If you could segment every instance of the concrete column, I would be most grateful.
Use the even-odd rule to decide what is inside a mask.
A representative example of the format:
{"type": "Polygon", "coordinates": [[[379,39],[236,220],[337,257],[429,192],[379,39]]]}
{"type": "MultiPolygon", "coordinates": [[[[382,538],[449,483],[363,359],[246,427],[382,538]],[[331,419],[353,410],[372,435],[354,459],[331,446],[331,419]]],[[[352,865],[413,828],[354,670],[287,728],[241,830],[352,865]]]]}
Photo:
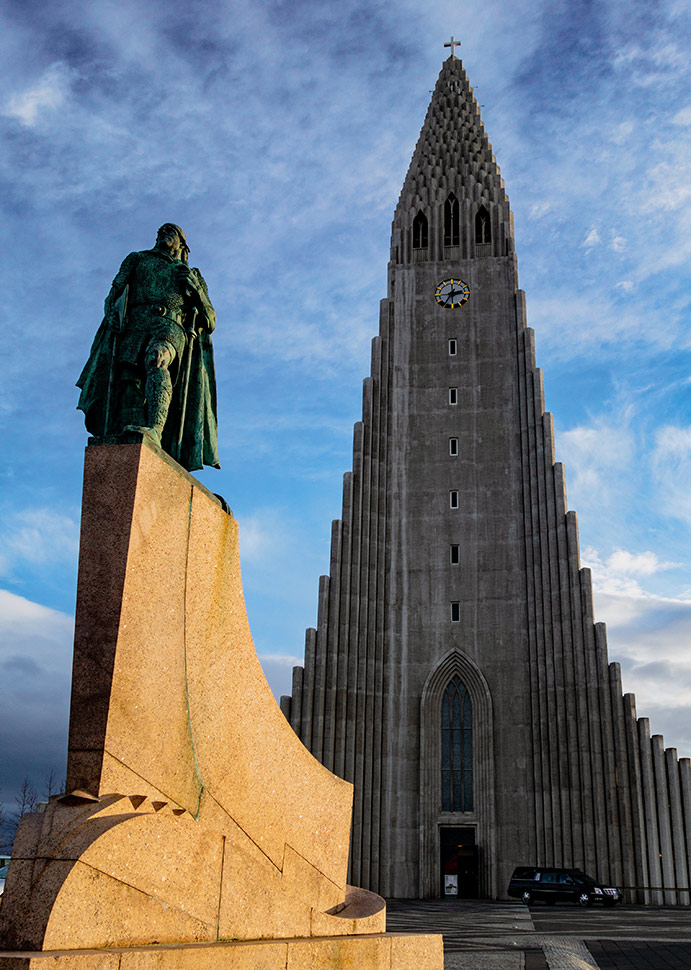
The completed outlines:
{"type": "MultiPolygon", "coordinates": [[[[686,852],[687,848],[686,844],[681,796],[679,771],[676,748],[667,748],[664,753],[669,804],[672,843],[676,884],[679,889],[689,886],[689,873],[686,852]]],[[[689,891],[677,891],[677,905],[689,905],[691,898],[689,891]]]]}
{"type": "Polygon", "coordinates": [[[567,502],[564,469],[562,463],[554,463],[558,572],[561,612],[561,627],[563,642],[564,681],[568,752],[567,756],[569,793],[572,804],[571,819],[572,836],[571,858],[564,863],[577,868],[585,868],[585,855],[582,814],[580,808],[582,785],[580,760],[579,756],[580,744],[579,734],[583,726],[579,724],[577,708],[577,697],[580,687],[575,675],[572,631],[570,619],[571,605],[571,594],[569,583],[568,541],[566,527],[567,502]]]}
{"type": "MultiPolygon", "coordinates": [[[[662,735],[653,735],[651,739],[651,750],[657,808],[663,883],[664,887],[676,887],[676,879],[672,843],[669,796],[664,756],[664,741],[662,735]]],[[[668,905],[675,905],[677,901],[676,894],[672,889],[668,888],[664,894],[664,902],[668,905]]]]}
{"type": "Polygon", "coordinates": [[[541,861],[541,865],[554,865],[556,846],[560,825],[557,755],[552,730],[555,716],[554,701],[554,669],[549,637],[550,629],[546,624],[547,608],[545,593],[544,571],[547,567],[546,552],[544,545],[544,481],[541,474],[543,455],[542,437],[539,431],[544,404],[541,372],[535,367],[529,375],[528,392],[528,430],[530,443],[531,509],[531,529],[534,590],[535,594],[535,619],[540,706],[540,746],[542,765],[542,808],[544,816],[545,846],[546,857],[541,861]]]}
{"type": "MultiPolygon", "coordinates": [[[[605,785],[602,743],[602,723],[603,715],[599,685],[593,617],[591,571],[583,567],[580,571],[581,585],[581,600],[585,663],[586,667],[586,692],[587,696],[592,786],[593,812],[595,835],[589,867],[599,873],[604,869],[608,870],[607,822],[605,804],[605,785]]],[[[604,871],[601,878],[606,878],[609,871],[604,871]]]]}
{"type": "MultiPolygon", "coordinates": [[[[358,689],[358,617],[360,606],[360,565],[362,554],[361,534],[362,524],[362,502],[364,426],[362,422],[357,422],[354,427],[354,434],[351,525],[351,544],[349,570],[349,594],[347,606],[347,620],[348,626],[347,649],[348,666],[347,673],[347,689],[345,695],[345,760],[344,779],[355,783],[356,766],[361,754],[357,747],[358,689]]],[[[361,812],[361,790],[357,788],[354,793],[351,835],[351,850],[349,866],[349,881],[355,885],[361,885],[361,853],[360,834],[361,812]]]]}
{"type": "Polygon", "coordinates": [[[595,867],[596,860],[594,855],[595,837],[594,810],[592,794],[592,767],[590,753],[590,723],[587,692],[584,688],[587,678],[581,600],[580,560],[577,516],[575,512],[569,510],[566,517],[566,526],[568,545],[569,584],[571,593],[571,624],[575,677],[578,687],[576,699],[577,703],[578,737],[579,741],[578,754],[582,784],[580,794],[580,806],[583,829],[584,858],[581,867],[587,870],[595,867]]]}
{"type": "Polygon", "coordinates": [[[620,717],[620,701],[613,707],[610,691],[610,682],[607,655],[606,625],[598,622],[594,627],[598,678],[598,690],[600,695],[602,716],[601,727],[601,737],[603,760],[605,805],[607,822],[607,842],[609,853],[609,881],[622,881],[622,837],[627,837],[619,810],[619,803],[615,751],[615,714],[620,717]]]}
{"type": "Polygon", "coordinates": [[[302,666],[294,666],[292,672],[292,691],[291,714],[291,726],[295,732],[301,739],[302,725],[302,686],[304,670],[302,666]]]}
{"type": "Polygon", "coordinates": [[[340,571],[340,595],[338,639],[338,674],[335,721],[334,758],[334,772],[341,777],[345,777],[345,763],[348,691],[348,668],[349,664],[348,651],[349,607],[351,583],[352,531],[353,477],[351,471],[344,474],[342,530],[342,557],[340,571]]]}
{"type": "MultiPolygon", "coordinates": [[[[658,821],[657,800],[651,748],[651,741],[649,733],[649,722],[647,718],[638,718],[638,743],[641,771],[641,776],[645,818],[645,826],[648,854],[649,886],[654,887],[663,887],[660,842],[658,827],[658,821]]],[[[650,902],[654,905],[661,905],[663,901],[663,893],[652,888],[650,895],[650,902]]]]}
{"type": "Polygon", "coordinates": [[[312,751],[313,706],[314,702],[314,676],[316,641],[316,632],[315,628],[308,628],[305,634],[305,658],[302,691],[302,721],[301,738],[305,746],[312,751]]]}
{"type": "Polygon", "coordinates": [[[393,350],[390,329],[393,306],[392,301],[382,300],[380,306],[380,336],[377,348],[376,366],[377,384],[379,390],[378,403],[378,469],[376,554],[377,570],[376,608],[373,614],[373,625],[372,636],[375,647],[373,726],[371,849],[371,889],[379,893],[381,882],[381,870],[383,857],[381,851],[381,799],[384,672],[385,614],[384,606],[387,547],[387,486],[388,434],[390,422],[389,377],[393,360],[393,350]]]}
{"type": "Polygon", "coordinates": [[[372,605],[370,592],[371,548],[372,529],[376,527],[372,505],[372,484],[373,466],[372,453],[374,432],[373,423],[375,385],[371,376],[363,383],[363,454],[361,520],[361,555],[358,580],[359,590],[357,633],[358,652],[357,689],[356,749],[358,753],[355,766],[354,823],[354,837],[359,825],[361,864],[359,884],[370,885],[371,815],[371,749],[369,744],[371,727],[371,701],[369,673],[372,665],[371,653],[373,645],[368,635],[369,616],[372,605]]]}
{"type": "MultiPolygon", "coordinates": [[[[627,758],[630,783],[632,828],[633,832],[635,868],[635,885],[639,887],[649,886],[650,882],[648,863],[647,832],[646,828],[641,771],[641,763],[635,698],[632,692],[624,695],[622,702],[624,717],[624,728],[626,740],[627,758]]],[[[632,902],[651,903],[650,892],[640,889],[632,902]]]]}
{"type": "Polygon", "coordinates": [[[557,498],[555,493],[553,416],[546,411],[542,417],[543,467],[545,497],[547,557],[545,575],[549,585],[547,604],[549,613],[554,676],[555,706],[555,723],[552,729],[556,732],[557,776],[560,817],[560,828],[558,841],[558,859],[563,866],[572,860],[573,851],[571,801],[569,765],[570,756],[569,729],[566,701],[565,666],[562,633],[562,608],[560,594],[558,552],[556,530],[556,518],[557,498]]]}
{"type": "MultiPolygon", "coordinates": [[[[379,797],[377,789],[380,781],[378,766],[381,758],[381,712],[377,695],[377,672],[379,668],[379,653],[382,645],[377,636],[377,612],[380,598],[383,594],[382,567],[380,556],[379,534],[383,526],[380,507],[382,466],[381,457],[381,423],[387,417],[382,400],[382,341],[377,337],[372,344],[371,370],[373,385],[371,422],[372,426],[370,451],[371,459],[370,484],[370,525],[367,576],[367,592],[368,604],[366,629],[364,635],[368,645],[366,675],[366,706],[365,710],[367,759],[365,764],[364,781],[365,812],[363,819],[363,844],[367,842],[368,882],[369,887],[379,886],[379,797]]],[[[386,307],[382,304],[380,316],[386,316],[386,307]]]]}
{"type": "Polygon", "coordinates": [[[291,701],[292,700],[290,695],[281,695],[279,702],[279,706],[287,721],[290,723],[291,701]]]}
{"type": "Polygon", "coordinates": [[[325,700],[326,682],[326,671],[328,660],[328,640],[329,576],[321,576],[319,580],[318,606],[315,651],[314,696],[313,706],[312,751],[315,757],[323,763],[324,759],[323,741],[324,733],[325,700]]]}
{"type": "MultiPolygon", "coordinates": [[[[353,480],[351,521],[351,555],[349,567],[349,594],[347,606],[348,638],[348,668],[347,681],[349,688],[346,697],[346,716],[345,779],[353,783],[355,776],[356,751],[355,746],[357,715],[357,695],[356,691],[358,666],[357,639],[359,600],[359,579],[361,551],[363,438],[363,422],[357,422],[354,427],[353,480]]],[[[352,872],[355,884],[361,884],[353,867],[352,872]]],[[[352,866],[356,866],[356,858],[352,856],[352,866]]],[[[359,858],[357,864],[357,871],[359,876],[359,858]]],[[[353,847],[357,846],[354,838],[353,847]]]]}
{"type": "Polygon", "coordinates": [[[683,758],[678,761],[679,772],[680,790],[683,817],[684,823],[684,834],[687,858],[687,872],[691,879],[691,759],[687,758],[683,758]]]}
{"type": "Polygon", "coordinates": [[[342,520],[333,520],[331,529],[329,601],[329,625],[327,631],[327,664],[325,694],[324,737],[323,744],[325,765],[329,770],[334,771],[337,684],[340,643],[338,637],[339,623],[342,541],[342,520]]]}
{"type": "Polygon", "coordinates": [[[519,378],[518,383],[521,424],[521,443],[526,571],[527,610],[531,695],[532,772],[530,778],[532,789],[535,824],[535,861],[543,864],[547,857],[543,795],[545,783],[545,748],[543,743],[544,721],[542,714],[543,699],[541,688],[540,665],[540,654],[537,631],[537,597],[535,583],[535,571],[533,533],[533,500],[534,482],[532,476],[530,402],[529,388],[534,358],[533,331],[525,327],[525,295],[519,290],[516,306],[517,313],[519,378]]]}
{"type": "MultiPolygon", "coordinates": [[[[629,769],[629,761],[626,744],[625,713],[622,701],[621,671],[618,663],[609,663],[610,704],[613,728],[613,752],[616,764],[614,775],[618,803],[619,837],[621,855],[619,875],[613,876],[618,885],[630,887],[636,885],[635,851],[631,804],[631,789],[632,781],[629,769]]],[[[631,890],[627,890],[625,897],[626,901],[635,901],[635,897],[631,890]]]]}

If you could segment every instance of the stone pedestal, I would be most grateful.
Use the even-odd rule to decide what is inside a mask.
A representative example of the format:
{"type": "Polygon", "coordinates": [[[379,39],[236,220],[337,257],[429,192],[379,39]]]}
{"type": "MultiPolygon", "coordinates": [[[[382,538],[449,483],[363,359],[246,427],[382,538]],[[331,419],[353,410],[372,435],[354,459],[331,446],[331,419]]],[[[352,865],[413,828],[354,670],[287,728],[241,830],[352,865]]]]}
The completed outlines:
{"type": "Polygon", "coordinates": [[[88,447],[86,457],[66,795],[51,799],[45,813],[26,816],[19,829],[0,914],[0,969],[52,966],[59,970],[122,970],[190,968],[380,968],[442,970],[442,938],[386,935],[384,901],[377,895],[345,886],[353,788],[324,769],[299,742],[274,701],[253,648],[242,594],[236,523],[220,501],[163,453],[145,443],[88,447]]]}

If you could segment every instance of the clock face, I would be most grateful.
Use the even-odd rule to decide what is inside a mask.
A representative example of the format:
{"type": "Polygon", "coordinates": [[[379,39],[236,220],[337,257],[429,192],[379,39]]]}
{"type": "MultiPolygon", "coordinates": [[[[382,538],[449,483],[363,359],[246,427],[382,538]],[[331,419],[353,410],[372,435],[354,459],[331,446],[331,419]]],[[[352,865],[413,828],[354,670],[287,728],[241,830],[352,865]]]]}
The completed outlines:
{"type": "Polygon", "coordinates": [[[448,279],[439,283],[435,291],[435,300],[441,306],[448,309],[459,308],[468,301],[470,294],[470,287],[466,282],[456,279],[448,279]]]}

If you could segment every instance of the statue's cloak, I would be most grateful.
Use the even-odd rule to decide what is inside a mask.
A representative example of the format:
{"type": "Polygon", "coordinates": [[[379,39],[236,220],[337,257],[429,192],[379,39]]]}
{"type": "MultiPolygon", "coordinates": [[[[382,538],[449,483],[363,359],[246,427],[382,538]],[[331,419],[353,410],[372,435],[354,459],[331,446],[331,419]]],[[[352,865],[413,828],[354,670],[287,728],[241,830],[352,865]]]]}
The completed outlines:
{"type": "MultiPolygon", "coordinates": [[[[220,468],[217,440],[217,412],[215,368],[211,336],[203,331],[188,344],[184,355],[190,355],[190,370],[183,432],[180,447],[177,447],[184,392],[185,357],[173,371],[173,397],[162,437],[162,448],[189,471],[200,469],[205,465],[220,468]]],[[[106,435],[105,417],[110,371],[114,353],[113,343],[117,336],[104,318],[95,336],[88,360],[76,384],[82,390],[76,407],[84,412],[87,431],[96,438],[106,435]]]]}

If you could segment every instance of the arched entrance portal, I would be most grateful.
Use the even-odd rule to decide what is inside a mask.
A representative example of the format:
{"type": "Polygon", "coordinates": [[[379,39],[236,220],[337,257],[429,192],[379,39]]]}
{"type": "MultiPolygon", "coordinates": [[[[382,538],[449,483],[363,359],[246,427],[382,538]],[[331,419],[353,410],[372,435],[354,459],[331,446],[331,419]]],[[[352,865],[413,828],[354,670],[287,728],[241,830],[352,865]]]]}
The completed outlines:
{"type": "Polygon", "coordinates": [[[440,871],[441,877],[440,894],[447,897],[468,898],[477,898],[479,894],[478,877],[478,847],[475,843],[475,828],[465,827],[440,826],[440,871]]]}
{"type": "Polygon", "coordinates": [[[425,898],[446,894],[444,888],[455,867],[458,895],[491,898],[496,897],[494,809],[494,774],[492,740],[492,708],[489,686],[475,662],[460,650],[454,649],[443,658],[429,675],[421,697],[420,857],[420,897],[425,898]]]}

